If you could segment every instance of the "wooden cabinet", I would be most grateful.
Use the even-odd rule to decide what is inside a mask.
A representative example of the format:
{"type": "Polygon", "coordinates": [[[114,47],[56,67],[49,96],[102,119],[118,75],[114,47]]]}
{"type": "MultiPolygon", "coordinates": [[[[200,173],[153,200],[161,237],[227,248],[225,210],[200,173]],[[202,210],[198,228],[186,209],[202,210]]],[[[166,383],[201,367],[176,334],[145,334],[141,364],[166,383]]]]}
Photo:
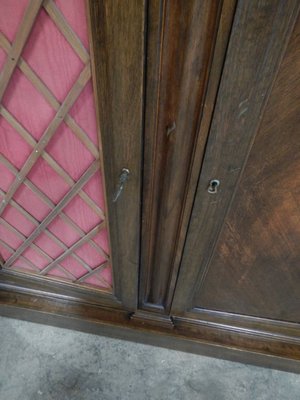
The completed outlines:
{"type": "MultiPolygon", "coordinates": [[[[86,7],[89,30],[90,58],[99,137],[97,146],[105,196],[104,212],[109,238],[109,253],[105,262],[111,266],[112,289],[96,288],[79,277],[73,281],[46,279],[43,274],[28,274],[10,270],[14,262],[3,256],[3,269],[0,274],[0,311],[2,315],[24,318],[206,354],[298,371],[300,355],[300,211],[299,207],[300,127],[300,4],[298,0],[208,1],[147,0],[89,0],[86,7]]],[[[3,97],[15,68],[28,72],[20,60],[25,44],[17,35],[12,43],[11,59],[1,76],[0,93],[3,97]]],[[[80,48],[68,23],[58,17],[59,3],[47,1],[40,4],[58,25],[75,50],[80,48]]],[[[73,243],[43,268],[50,270],[80,247],[73,243]]],[[[33,10],[33,2],[28,5],[31,29],[25,19],[29,36],[39,9],[33,10]]],[[[14,194],[1,188],[5,201],[15,201],[14,194]]],[[[9,257],[16,257],[24,254],[17,247],[9,257]]],[[[48,228],[46,216],[36,227],[48,228]]],[[[38,245],[25,234],[23,243],[38,245]]],[[[3,34],[0,45],[6,50],[3,34]]],[[[40,151],[48,153],[47,143],[40,151]]],[[[91,275],[95,266],[89,265],[91,275]]],[[[16,180],[22,170],[16,171],[16,180]]]]}

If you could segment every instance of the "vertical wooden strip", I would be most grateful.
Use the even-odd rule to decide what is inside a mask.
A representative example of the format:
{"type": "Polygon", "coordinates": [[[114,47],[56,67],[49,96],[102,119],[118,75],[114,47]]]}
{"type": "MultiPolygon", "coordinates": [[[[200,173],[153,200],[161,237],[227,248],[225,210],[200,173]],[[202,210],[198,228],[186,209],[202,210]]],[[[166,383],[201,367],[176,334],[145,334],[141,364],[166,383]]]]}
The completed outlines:
{"type": "Polygon", "coordinates": [[[106,194],[113,270],[115,295],[121,300],[124,306],[130,309],[135,309],[137,302],[139,255],[140,227],[142,133],[143,127],[143,99],[144,57],[145,1],[141,0],[104,0],[100,2],[96,0],[89,0],[88,9],[92,66],[92,70],[98,122],[101,134],[99,138],[103,152],[103,168],[105,179],[106,194]],[[112,199],[118,183],[119,177],[123,168],[129,169],[130,176],[117,202],[113,203],[112,199]]]}

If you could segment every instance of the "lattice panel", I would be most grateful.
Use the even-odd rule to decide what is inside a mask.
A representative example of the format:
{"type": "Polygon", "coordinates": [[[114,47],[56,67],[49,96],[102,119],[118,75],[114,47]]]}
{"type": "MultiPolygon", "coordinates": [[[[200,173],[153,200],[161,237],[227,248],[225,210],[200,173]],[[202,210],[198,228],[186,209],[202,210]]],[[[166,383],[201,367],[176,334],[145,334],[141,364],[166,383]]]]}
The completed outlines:
{"type": "Polygon", "coordinates": [[[36,274],[43,277],[110,291],[112,287],[112,276],[105,211],[104,193],[100,168],[101,153],[98,142],[92,86],[89,50],[84,0],[0,0],[0,160],[0,258],[3,269],[12,270],[27,274],[36,274]]]}

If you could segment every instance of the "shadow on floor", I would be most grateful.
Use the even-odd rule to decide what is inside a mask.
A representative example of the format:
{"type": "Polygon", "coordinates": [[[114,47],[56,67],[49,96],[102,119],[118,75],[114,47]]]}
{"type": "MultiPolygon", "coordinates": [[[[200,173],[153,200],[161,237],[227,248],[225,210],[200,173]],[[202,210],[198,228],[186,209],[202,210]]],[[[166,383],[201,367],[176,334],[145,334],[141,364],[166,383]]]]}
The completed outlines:
{"type": "Polygon", "coordinates": [[[300,375],[272,370],[170,350],[51,327],[0,317],[0,400],[120,400],[162,400],[166,399],[199,400],[300,400],[300,375]]]}

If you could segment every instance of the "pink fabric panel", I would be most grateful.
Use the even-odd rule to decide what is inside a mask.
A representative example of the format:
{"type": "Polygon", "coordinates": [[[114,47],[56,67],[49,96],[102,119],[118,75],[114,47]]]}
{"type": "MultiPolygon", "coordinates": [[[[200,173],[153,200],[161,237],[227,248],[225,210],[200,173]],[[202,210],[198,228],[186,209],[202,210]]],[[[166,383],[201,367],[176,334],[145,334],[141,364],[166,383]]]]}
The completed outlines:
{"type": "Polygon", "coordinates": [[[1,154],[13,164],[17,169],[21,169],[32,150],[31,146],[28,145],[25,141],[4,118],[0,118],[1,140],[1,154]]]}
{"type": "Polygon", "coordinates": [[[44,10],[42,10],[34,26],[32,33],[23,53],[23,57],[42,80],[52,92],[59,101],[62,102],[70,90],[82,69],[83,64],[70,45],[48,16],[44,10]]]}
{"type": "Polygon", "coordinates": [[[93,83],[89,82],[71,109],[70,114],[75,120],[87,133],[89,137],[94,143],[94,144],[98,145],[97,129],[96,124],[96,119],[94,118],[95,112],[94,99],[93,97],[92,84],[93,83]]]}
{"type": "Polygon", "coordinates": [[[106,229],[103,229],[99,234],[94,237],[93,241],[99,245],[108,255],[109,253],[109,248],[108,237],[108,233],[106,229]]]}
{"type": "Polygon", "coordinates": [[[0,224],[0,238],[7,244],[11,247],[11,248],[16,249],[22,244],[22,240],[18,238],[18,236],[14,233],[7,229],[6,228],[3,224],[0,224]]]}
{"type": "Polygon", "coordinates": [[[53,241],[48,239],[50,238],[44,233],[43,233],[39,235],[39,237],[33,242],[41,249],[52,258],[54,259],[56,258],[63,253],[63,249],[53,241]]]}
{"type": "Polygon", "coordinates": [[[102,179],[100,172],[97,172],[89,181],[84,187],[83,189],[89,196],[92,199],[96,202],[98,202],[101,209],[105,209],[104,193],[104,189],[102,179]]]}
{"type": "Polygon", "coordinates": [[[12,206],[8,205],[4,211],[2,215],[2,218],[24,235],[29,236],[33,231],[36,225],[35,225],[30,221],[22,214],[12,206]]]}
{"type": "MultiPolygon", "coordinates": [[[[14,178],[14,177],[13,173],[8,170],[1,162],[0,164],[0,178],[1,176],[0,183],[0,189],[6,192],[13,182],[14,178]]],[[[2,135],[3,131],[0,124],[0,132],[2,135]]],[[[2,142],[1,140],[1,144],[2,146],[2,142]]],[[[2,201],[2,197],[1,195],[1,199],[2,201]]],[[[1,121],[1,116],[0,119],[1,121]]]]}
{"type": "Polygon", "coordinates": [[[69,247],[70,247],[76,242],[80,239],[80,235],[71,227],[67,224],[58,216],[54,220],[48,227],[49,231],[62,241],[69,247]]]}
{"type": "Polygon", "coordinates": [[[68,171],[73,180],[78,180],[94,159],[92,155],[75,135],[71,131],[63,122],[59,128],[58,127],[57,133],[50,142],[47,147],[47,151],[58,163],[64,170],[68,171]],[[68,149],[70,145],[72,148],[67,151],[62,152],[62,149],[68,149]]]}
{"type": "Polygon", "coordinates": [[[21,72],[19,69],[16,69],[3,98],[2,103],[5,107],[17,120],[35,139],[39,139],[55,115],[55,112],[44,98],[34,87],[21,72]]]}
{"type": "Polygon", "coordinates": [[[1,71],[6,60],[6,55],[4,51],[0,48],[0,69],[1,71]]]}
{"type": "Polygon", "coordinates": [[[48,215],[51,210],[48,205],[45,204],[39,197],[34,194],[32,190],[27,187],[26,185],[22,185],[17,191],[14,196],[14,200],[36,219],[39,221],[41,221],[48,215]]]}
{"type": "MultiPolygon", "coordinates": [[[[23,182],[12,198],[16,202],[7,206],[0,218],[0,254],[6,261],[23,241],[20,237],[28,237],[68,192],[73,184],[78,181],[94,160],[94,155],[63,121],[44,150],[53,160],[50,164],[46,159],[40,157],[27,176],[27,181],[23,182]],[[6,223],[11,224],[12,230],[6,227],[6,223]]],[[[41,138],[56,114],[50,103],[17,66],[6,90],[1,103],[5,110],[31,137],[29,141],[21,137],[20,133],[4,116],[0,115],[0,201],[9,189],[15,178],[15,174],[20,171],[33,150],[34,144],[41,138]],[[8,169],[7,162],[11,165],[8,169]]],[[[21,56],[32,70],[46,86],[60,105],[69,93],[84,67],[84,63],[43,7],[39,13],[21,56]]],[[[71,220],[74,226],[57,216],[46,229],[55,236],[55,241],[44,231],[10,268],[27,273],[36,273],[36,268],[41,270],[62,254],[85,234],[101,223],[101,217],[77,194],[63,210],[64,214],[71,220]]],[[[92,240],[98,247],[98,251],[87,242],[75,251],[79,259],[70,255],[47,273],[47,277],[69,281],[81,278],[89,273],[89,277],[78,283],[105,289],[110,289],[112,285],[111,265],[102,254],[110,254],[107,229],[102,229],[92,240]],[[105,263],[105,267],[90,274],[90,271],[105,263]]],[[[68,113],[94,145],[99,148],[92,83],[90,79],[68,113]]],[[[0,30],[12,45],[29,3],[28,0],[0,0],[0,30]]],[[[56,0],[55,5],[88,51],[88,33],[85,12],[85,0],[56,0]]],[[[97,171],[82,189],[99,208],[105,212],[104,190],[101,173],[97,171]]],[[[0,68],[3,68],[7,58],[6,52],[0,46],[0,68]]]]}
{"type": "Polygon", "coordinates": [[[19,25],[24,15],[27,6],[29,1],[27,0],[1,0],[1,4],[0,23],[1,30],[9,40],[11,43],[14,39],[19,25]]]}
{"type": "Polygon", "coordinates": [[[56,0],[56,4],[72,28],[78,36],[87,50],[89,47],[88,36],[88,32],[87,25],[85,19],[85,1],[79,0],[56,0]]]}
{"type": "Polygon", "coordinates": [[[110,267],[106,267],[102,272],[100,276],[94,275],[90,276],[92,277],[87,278],[85,282],[89,284],[97,286],[99,283],[105,287],[108,287],[112,285],[112,278],[111,274],[110,267]]]}
{"type": "MultiPolygon", "coordinates": [[[[6,247],[4,247],[0,242],[0,252],[3,258],[6,259],[10,257],[11,253],[11,252],[6,249],[6,247]]],[[[0,234],[1,232],[1,227],[0,229],[0,234]]]]}
{"type": "Polygon", "coordinates": [[[48,262],[47,258],[34,250],[32,248],[28,248],[23,252],[23,256],[27,258],[29,260],[36,266],[40,269],[41,269],[47,266],[48,262]]]}
{"type": "Polygon", "coordinates": [[[81,277],[86,273],[86,269],[74,258],[70,256],[61,262],[61,265],[68,271],[74,275],[75,275],[76,278],[80,278],[81,277]]]}

